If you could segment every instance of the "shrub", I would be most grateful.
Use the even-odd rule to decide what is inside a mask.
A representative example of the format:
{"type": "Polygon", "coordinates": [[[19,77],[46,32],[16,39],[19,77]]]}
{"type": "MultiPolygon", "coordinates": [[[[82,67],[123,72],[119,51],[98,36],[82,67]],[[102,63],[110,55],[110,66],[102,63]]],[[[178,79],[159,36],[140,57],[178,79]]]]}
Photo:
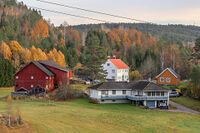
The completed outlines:
{"type": "Polygon", "coordinates": [[[98,104],[100,102],[96,99],[92,99],[92,97],[89,101],[89,102],[94,104],[98,104]]]}

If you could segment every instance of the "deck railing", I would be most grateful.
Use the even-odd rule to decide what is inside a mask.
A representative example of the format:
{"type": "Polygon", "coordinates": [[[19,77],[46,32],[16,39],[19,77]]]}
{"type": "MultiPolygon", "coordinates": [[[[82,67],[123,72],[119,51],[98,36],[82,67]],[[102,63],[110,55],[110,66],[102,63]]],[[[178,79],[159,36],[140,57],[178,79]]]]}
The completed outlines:
{"type": "Polygon", "coordinates": [[[127,99],[136,101],[151,100],[168,100],[168,97],[166,96],[139,96],[131,95],[133,96],[129,95],[131,96],[121,95],[117,96],[116,94],[116,96],[112,95],[108,96],[109,95],[105,96],[101,96],[101,99],[106,99],[104,100],[108,99],[106,100],[113,99],[127,99]]]}

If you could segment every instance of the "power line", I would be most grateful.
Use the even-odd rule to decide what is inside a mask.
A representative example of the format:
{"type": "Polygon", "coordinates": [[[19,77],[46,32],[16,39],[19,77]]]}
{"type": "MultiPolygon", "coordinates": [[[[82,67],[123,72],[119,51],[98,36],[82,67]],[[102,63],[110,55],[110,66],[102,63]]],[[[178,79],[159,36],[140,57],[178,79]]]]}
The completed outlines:
{"type": "Polygon", "coordinates": [[[54,2],[50,2],[45,0],[35,0],[43,3],[52,4],[50,5],[55,5],[69,8],[74,9],[81,10],[82,11],[94,13],[104,15],[113,17],[118,18],[125,19],[129,20],[134,21],[145,23],[153,23],[151,22],[146,21],[133,18],[123,16],[111,14],[103,12],[92,10],[82,8],[68,5],[54,2]]]}
{"type": "Polygon", "coordinates": [[[94,18],[90,17],[83,16],[71,14],[62,12],[59,11],[46,9],[38,7],[30,6],[28,4],[28,7],[41,10],[54,13],[65,15],[79,18],[88,19],[97,21],[105,23],[110,23],[108,21],[94,18]]]}

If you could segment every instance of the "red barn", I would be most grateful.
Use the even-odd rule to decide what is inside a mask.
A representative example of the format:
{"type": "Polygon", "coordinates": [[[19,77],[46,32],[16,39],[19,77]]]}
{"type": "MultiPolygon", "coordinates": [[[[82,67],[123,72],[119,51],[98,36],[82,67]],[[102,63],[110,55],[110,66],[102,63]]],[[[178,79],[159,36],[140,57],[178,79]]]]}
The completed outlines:
{"type": "Polygon", "coordinates": [[[56,87],[54,86],[58,86],[62,84],[63,80],[72,78],[72,72],[62,67],[53,61],[51,60],[49,61],[33,61],[27,64],[22,68],[15,74],[15,91],[26,90],[26,91],[30,91],[34,90],[38,91],[42,89],[46,91],[51,91],[56,87]]]}

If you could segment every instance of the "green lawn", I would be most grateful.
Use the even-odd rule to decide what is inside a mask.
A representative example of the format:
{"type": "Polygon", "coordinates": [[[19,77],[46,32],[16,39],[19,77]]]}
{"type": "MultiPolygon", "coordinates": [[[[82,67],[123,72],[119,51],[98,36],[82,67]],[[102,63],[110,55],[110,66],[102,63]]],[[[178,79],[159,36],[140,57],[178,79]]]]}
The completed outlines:
{"type": "MultiPolygon", "coordinates": [[[[35,101],[14,101],[13,103],[14,107],[19,108],[23,118],[30,126],[34,133],[71,133],[75,132],[88,133],[109,133],[113,132],[122,133],[128,132],[139,133],[173,133],[171,132],[180,133],[189,133],[187,132],[195,133],[199,133],[200,127],[200,115],[194,115],[182,113],[178,113],[155,110],[142,109],[129,104],[106,104],[102,105],[98,104],[93,104],[89,103],[87,99],[79,99],[66,102],[61,102],[35,101]]],[[[5,101],[0,101],[0,112],[6,111],[6,107],[7,105],[5,101]]]]}
{"type": "Polygon", "coordinates": [[[185,97],[179,97],[175,98],[171,98],[171,100],[175,102],[183,105],[190,108],[195,110],[200,111],[200,101],[192,99],[193,98],[185,97]]]}
{"type": "Polygon", "coordinates": [[[3,87],[5,88],[0,88],[0,98],[5,96],[10,95],[13,90],[13,88],[11,87],[3,87]]]}

